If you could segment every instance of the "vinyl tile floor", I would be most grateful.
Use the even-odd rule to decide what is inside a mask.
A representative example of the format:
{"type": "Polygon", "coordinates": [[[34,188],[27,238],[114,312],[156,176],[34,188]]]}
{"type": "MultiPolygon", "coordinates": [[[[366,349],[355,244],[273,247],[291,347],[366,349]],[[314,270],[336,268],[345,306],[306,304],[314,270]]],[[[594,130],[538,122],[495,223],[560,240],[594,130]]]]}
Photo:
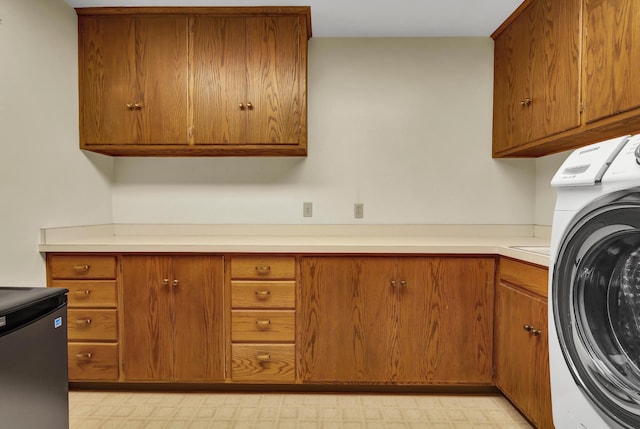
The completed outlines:
{"type": "Polygon", "coordinates": [[[408,428],[447,428],[454,429],[471,428],[528,429],[532,428],[504,397],[477,395],[435,395],[431,394],[415,395],[398,394],[252,393],[176,393],[71,391],[69,395],[70,405],[70,429],[115,428],[120,429],[137,428],[204,428],[277,429],[298,428],[310,429],[341,428],[347,429],[408,428]]]}

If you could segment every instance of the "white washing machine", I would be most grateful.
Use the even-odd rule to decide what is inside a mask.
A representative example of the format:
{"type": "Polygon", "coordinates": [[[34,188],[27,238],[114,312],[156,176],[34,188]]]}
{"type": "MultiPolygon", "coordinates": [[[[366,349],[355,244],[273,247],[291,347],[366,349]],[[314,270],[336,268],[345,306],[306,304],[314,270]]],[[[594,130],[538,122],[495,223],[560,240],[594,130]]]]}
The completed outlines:
{"type": "Polygon", "coordinates": [[[640,135],[618,138],[579,149],[572,153],[553,178],[552,183],[558,192],[552,228],[549,274],[549,346],[553,416],[556,429],[585,428],[589,429],[626,428],[640,429],[640,135]]]}

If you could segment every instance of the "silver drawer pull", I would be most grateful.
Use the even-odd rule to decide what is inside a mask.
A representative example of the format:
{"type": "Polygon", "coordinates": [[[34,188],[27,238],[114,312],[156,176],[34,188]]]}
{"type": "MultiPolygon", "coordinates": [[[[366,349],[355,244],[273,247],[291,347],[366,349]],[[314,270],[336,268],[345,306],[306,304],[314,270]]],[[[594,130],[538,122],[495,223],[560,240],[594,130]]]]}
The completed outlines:
{"type": "Polygon", "coordinates": [[[76,354],[76,358],[80,360],[91,360],[93,354],[90,352],[87,353],[78,353],[76,354]]]}
{"type": "Polygon", "coordinates": [[[90,318],[85,318],[87,319],[77,319],[75,323],[80,326],[89,327],[87,326],[91,325],[92,321],[90,318]]]}
{"type": "Polygon", "coordinates": [[[73,268],[74,271],[79,272],[85,272],[89,270],[90,269],[90,265],[75,265],[73,268]]]}
{"type": "Polygon", "coordinates": [[[88,297],[89,294],[90,296],[91,290],[77,290],[79,291],[74,291],[74,295],[75,295],[80,298],[84,297],[88,297]]]}

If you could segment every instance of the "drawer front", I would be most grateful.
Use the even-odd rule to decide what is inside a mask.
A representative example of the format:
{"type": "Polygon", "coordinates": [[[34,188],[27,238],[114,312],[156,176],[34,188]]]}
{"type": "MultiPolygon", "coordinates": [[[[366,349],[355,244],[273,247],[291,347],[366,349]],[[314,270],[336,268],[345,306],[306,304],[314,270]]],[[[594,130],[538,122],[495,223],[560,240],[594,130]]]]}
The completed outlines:
{"type": "Polygon", "coordinates": [[[295,311],[252,311],[234,310],[232,313],[232,341],[237,342],[268,342],[272,341],[277,342],[294,341],[295,337],[295,311]]]}
{"type": "Polygon", "coordinates": [[[117,292],[116,281],[92,281],[62,280],[54,280],[51,285],[55,287],[67,288],[69,290],[68,297],[68,307],[117,307],[117,292]]]}
{"type": "Polygon", "coordinates": [[[68,324],[68,337],[70,341],[77,340],[94,340],[117,341],[118,337],[117,328],[117,310],[113,309],[69,309],[67,318],[68,324]]]}
{"type": "Polygon", "coordinates": [[[295,308],[295,281],[231,281],[232,308],[295,308]]]}
{"type": "Polygon", "coordinates": [[[86,255],[51,255],[49,258],[49,263],[52,279],[116,279],[116,256],[86,255]]]}
{"type": "Polygon", "coordinates": [[[521,287],[546,298],[548,294],[548,269],[543,267],[536,266],[506,258],[500,258],[499,265],[499,275],[501,281],[505,281],[514,285],[521,287]]]}
{"type": "Polygon", "coordinates": [[[68,358],[69,380],[74,381],[96,380],[113,381],[118,381],[118,345],[114,343],[110,344],[98,343],[69,343],[68,348],[68,358]]]}
{"type": "Polygon", "coordinates": [[[292,256],[236,256],[231,259],[231,277],[234,279],[295,279],[295,258],[292,256]]]}
{"type": "Polygon", "coordinates": [[[235,382],[295,382],[295,346],[291,344],[255,344],[251,345],[241,344],[232,344],[232,380],[235,382]]]}

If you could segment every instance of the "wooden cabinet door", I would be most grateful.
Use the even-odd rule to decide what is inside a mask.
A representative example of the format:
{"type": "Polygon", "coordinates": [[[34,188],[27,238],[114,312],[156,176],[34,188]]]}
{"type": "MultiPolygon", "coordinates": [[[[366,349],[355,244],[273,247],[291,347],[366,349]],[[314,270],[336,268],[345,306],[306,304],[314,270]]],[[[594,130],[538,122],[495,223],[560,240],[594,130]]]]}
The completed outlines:
{"type": "Polygon", "coordinates": [[[530,55],[531,46],[530,35],[531,7],[529,7],[495,40],[494,49],[494,99],[493,152],[499,152],[520,145],[527,139],[527,125],[530,121],[531,110],[525,104],[525,100],[531,97],[530,78],[530,70],[531,66],[530,55]]]}
{"type": "Polygon", "coordinates": [[[585,31],[583,60],[584,64],[584,86],[585,122],[589,123],[619,113],[627,111],[640,106],[640,87],[637,83],[638,70],[640,70],[640,32],[636,31],[640,23],[640,5],[637,1],[621,0],[585,0],[584,5],[584,12],[583,16],[585,31]]]}
{"type": "Polygon", "coordinates": [[[193,21],[192,57],[193,71],[193,139],[195,144],[242,144],[246,143],[247,119],[247,73],[245,65],[245,28],[246,18],[240,17],[194,16],[193,21]]]}
{"type": "Polygon", "coordinates": [[[493,154],[580,126],[580,92],[579,88],[580,70],[580,0],[557,1],[553,0],[535,0],[495,39],[494,54],[494,115],[493,154]]]}
{"type": "Polygon", "coordinates": [[[546,300],[534,297],[506,284],[500,283],[497,295],[496,352],[496,385],[539,427],[552,427],[551,405],[548,356],[547,307],[546,300]],[[542,334],[535,336],[524,329],[525,325],[540,330],[542,334]]]}
{"type": "Polygon", "coordinates": [[[302,264],[301,307],[299,317],[299,344],[301,356],[301,373],[303,382],[386,382],[391,379],[395,360],[397,287],[390,284],[395,278],[396,258],[376,257],[328,257],[305,257],[302,264]]]}
{"type": "Polygon", "coordinates": [[[174,308],[174,346],[175,353],[174,379],[180,381],[220,381],[224,379],[223,290],[223,262],[221,256],[174,256],[171,260],[172,284],[174,308]]]}
{"type": "Polygon", "coordinates": [[[106,16],[102,17],[84,16],[79,19],[80,51],[80,102],[81,136],[85,144],[130,144],[138,141],[138,132],[135,112],[127,109],[126,105],[134,102],[138,96],[136,85],[135,19],[121,16],[106,16]]]}
{"type": "Polygon", "coordinates": [[[253,106],[248,112],[248,129],[247,144],[298,144],[300,140],[303,114],[306,108],[304,103],[305,79],[303,75],[306,69],[306,58],[302,58],[303,52],[302,48],[306,42],[306,36],[301,26],[301,19],[297,17],[247,17],[247,45],[246,56],[248,79],[247,100],[253,106]],[[301,67],[303,59],[305,66],[301,67]]]}
{"type": "Polygon", "coordinates": [[[529,36],[532,44],[529,61],[532,65],[531,70],[531,103],[528,107],[531,111],[531,121],[527,126],[526,141],[532,141],[580,126],[580,93],[579,89],[580,71],[579,51],[581,34],[580,21],[581,0],[537,0],[531,5],[532,22],[529,36]]]}
{"type": "Polygon", "coordinates": [[[125,380],[171,380],[173,375],[173,324],[172,293],[169,281],[170,258],[162,256],[123,256],[122,261],[123,295],[123,321],[122,338],[123,344],[124,376],[125,380]]]}
{"type": "Polygon", "coordinates": [[[187,100],[188,91],[187,32],[187,17],[162,16],[127,17],[119,15],[115,16],[81,16],[79,20],[80,36],[80,93],[82,141],[84,145],[99,144],[187,144],[188,117],[187,100]]]}
{"type": "Polygon", "coordinates": [[[490,258],[420,257],[400,257],[398,261],[398,277],[400,281],[398,316],[398,345],[397,374],[396,381],[405,383],[478,384],[491,384],[493,360],[493,310],[495,260],[490,258]]]}
{"type": "Polygon", "coordinates": [[[141,104],[141,109],[137,110],[140,130],[139,143],[146,144],[188,144],[188,112],[187,102],[188,90],[188,24],[186,16],[146,16],[136,18],[136,52],[137,80],[140,92],[137,103],[141,104]]]}

